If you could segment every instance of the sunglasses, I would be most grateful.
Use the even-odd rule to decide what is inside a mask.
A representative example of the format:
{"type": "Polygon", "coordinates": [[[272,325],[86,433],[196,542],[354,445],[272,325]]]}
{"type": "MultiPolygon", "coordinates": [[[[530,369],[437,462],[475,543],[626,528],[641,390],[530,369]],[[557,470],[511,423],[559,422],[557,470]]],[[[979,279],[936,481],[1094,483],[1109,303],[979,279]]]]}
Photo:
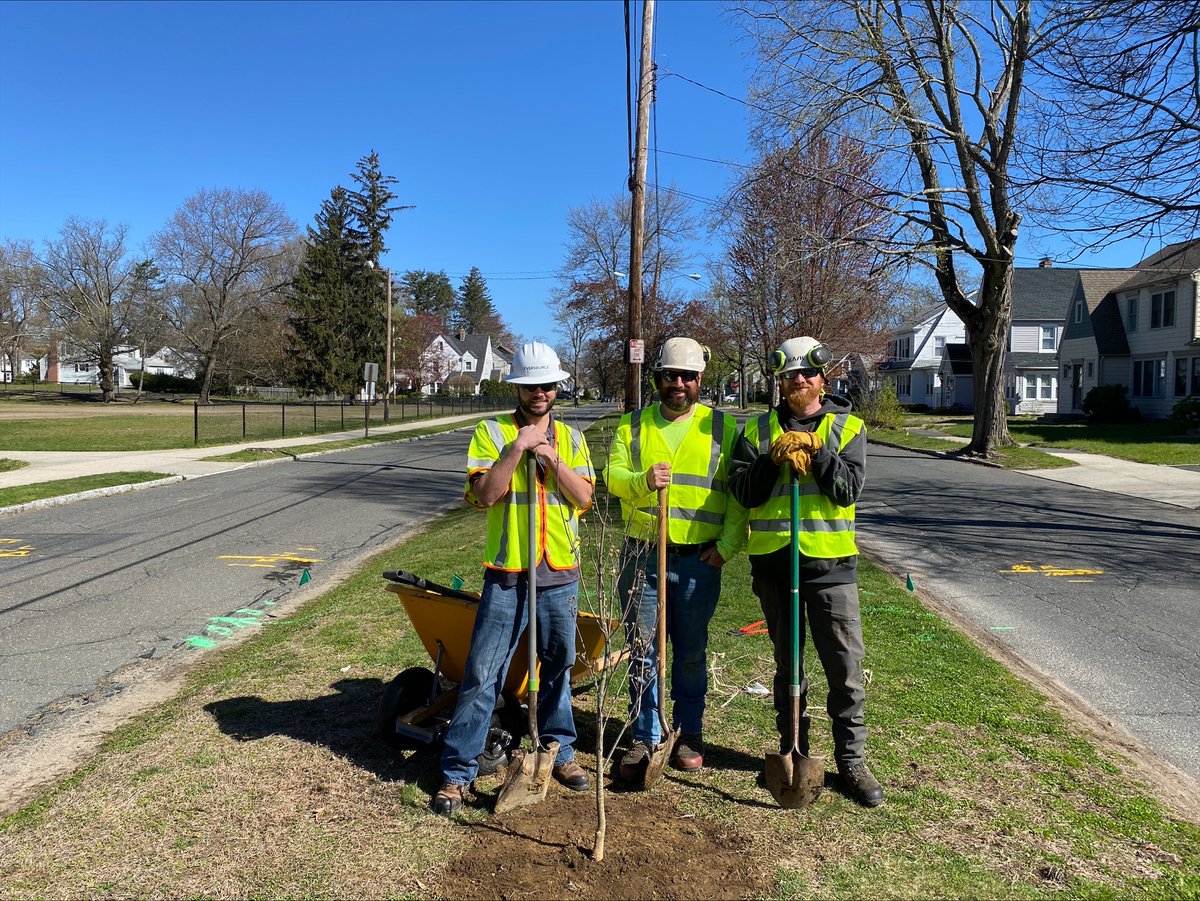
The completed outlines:
{"type": "Polygon", "coordinates": [[[558,382],[551,382],[549,383],[528,385],[524,384],[519,385],[519,387],[530,393],[540,389],[542,391],[546,393],[556,392],[558,387],[558,382]]]}
{"type": "Polygon", "coordinates": [[[659,377],[666,382],[673,382],[678,378],[685,382],[696,382],[699,376],[699,372],[687,370],[682,371],[678,370],[659,370],[659,377]]]}
{"type": "Polygon", "coordinates": [[[811,367],[804,367],[783,374],[784,379],[794,380],[800,377],[807,379],[812,379],[821,374],[821,370],[811,367]]]}

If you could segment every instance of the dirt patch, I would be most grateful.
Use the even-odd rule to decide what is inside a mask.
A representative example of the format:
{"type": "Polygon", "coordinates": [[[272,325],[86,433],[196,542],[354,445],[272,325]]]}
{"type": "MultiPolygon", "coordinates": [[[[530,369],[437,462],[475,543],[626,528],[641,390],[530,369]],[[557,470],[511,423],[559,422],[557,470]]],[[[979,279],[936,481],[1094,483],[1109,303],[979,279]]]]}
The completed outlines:
{"type": "Polygon", "coordinates": [[[751,855],[743,837],[725,833],[716,825],[679,812],[662,794],[607,794],[606,854],[602,862],[590,857],[595,835],[595,794],[572,796],[554,786],[545,802],[468,828],[471,834],[469,847],[448,869],[438,888],[440,897],[470,899],[580,898],[603,899],[675,899],[690,898],[735,899],[763,897],[771,892],[771,882],[751,855]]]}

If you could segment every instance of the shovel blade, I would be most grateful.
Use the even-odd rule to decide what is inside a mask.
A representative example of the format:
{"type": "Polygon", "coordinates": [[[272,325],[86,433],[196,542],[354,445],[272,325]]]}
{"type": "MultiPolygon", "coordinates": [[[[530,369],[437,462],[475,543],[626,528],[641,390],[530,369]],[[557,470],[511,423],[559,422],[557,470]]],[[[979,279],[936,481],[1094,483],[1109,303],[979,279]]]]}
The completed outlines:
{"type": "Polygon", "coordinates": [[[552,742],[544,748],[534,747],[530,752],[514,751],[505,781],[495,804],[494,813],[499,814],[527,805],[538,803],[545,799],[552,776],[552,771],[559,749],[559,742],[552,742]]]}
{"type": "Polygon", "coordinates": [[[824,784],[824,765],[821,759],[807,757],[794,750],[788,753],[768,753],[765,757],[765,776],[768,790],[780,806],[785,809],[804,809],[811,805],[820,794],[824,784]]]}
{"type": "Polygon", "coordinates": [[[664,740],[652,748],[648,760],[643,782],[644,788],[649,789],[661,778],[671,758],[675,746],[680,736],[680,729],[675,729],[665,736],[664,740]]]}

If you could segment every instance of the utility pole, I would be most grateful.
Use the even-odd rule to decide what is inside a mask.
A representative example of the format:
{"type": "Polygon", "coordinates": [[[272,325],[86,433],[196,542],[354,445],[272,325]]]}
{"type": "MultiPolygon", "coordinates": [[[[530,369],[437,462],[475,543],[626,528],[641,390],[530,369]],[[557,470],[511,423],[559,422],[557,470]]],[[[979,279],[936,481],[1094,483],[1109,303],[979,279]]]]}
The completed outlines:
{"type": "Polygon", "coordinates": [[[642,33],[640,47],[640,73],[638,85],[637,119],[633,170],[630,176],[630,187],[632,198],[630,267],[629,271],[628,364],[625,395],[625,410],[637,410],[641,405],[641,365],[644,359],[644,342],[642,338],[643,262],[645,191],[650,107],[654,93],[654,79],[652,51],[654,0],[643,0],[642,33]]]}
{"type": "Polygon", "coordinates": [[[392,319],[393,315],[392,286],[392,272],[390,268],[385,270],[387,279],[386,336],[387,345],[385,351],[385,378],[383,417],[386,425],[389,421],[389,398],[394,385],[392,364],[393,348],[393,332],[392,319]]]}

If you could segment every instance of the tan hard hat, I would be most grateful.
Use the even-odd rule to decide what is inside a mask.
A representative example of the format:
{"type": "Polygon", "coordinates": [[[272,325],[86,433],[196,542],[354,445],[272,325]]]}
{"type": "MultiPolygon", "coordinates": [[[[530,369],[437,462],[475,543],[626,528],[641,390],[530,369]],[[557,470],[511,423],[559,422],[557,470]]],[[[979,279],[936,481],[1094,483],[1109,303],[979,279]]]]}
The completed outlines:
{"type": "Polygon", "coordinates": [[[693,339],[685,337],[671,337],[666,340],[660,349],[655,366],[655,371],[665,369],[688,370],[699,372],[704,372],[709,355],[708,349],[693,339]]]}

